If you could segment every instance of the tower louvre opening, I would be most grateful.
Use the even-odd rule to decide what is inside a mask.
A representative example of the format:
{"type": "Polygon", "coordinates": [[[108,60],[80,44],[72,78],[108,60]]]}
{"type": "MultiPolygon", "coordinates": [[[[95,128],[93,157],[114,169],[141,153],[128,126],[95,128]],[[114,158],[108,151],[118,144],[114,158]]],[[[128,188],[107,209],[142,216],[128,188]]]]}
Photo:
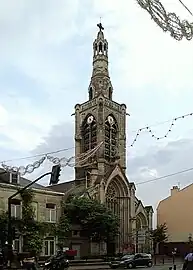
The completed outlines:
{"type": "Polygon", "coordinates": [[[97,126],[96,121],[93,115],[92,116],[91,114],[87,116],[83,122],[82,129],[82,140],[83,138],[82,147],[82,151],[83,153],[92,149],[96,147],[97,143],[97,126]]]}
{"type": "Polygon", "coordinates": [[[117,153],[117,139],[118,129],[116,121],[113,115],[109,115],[106,119],[105,124],[105,159],[108,161],[113,161],[116,159],[117,153]]]}

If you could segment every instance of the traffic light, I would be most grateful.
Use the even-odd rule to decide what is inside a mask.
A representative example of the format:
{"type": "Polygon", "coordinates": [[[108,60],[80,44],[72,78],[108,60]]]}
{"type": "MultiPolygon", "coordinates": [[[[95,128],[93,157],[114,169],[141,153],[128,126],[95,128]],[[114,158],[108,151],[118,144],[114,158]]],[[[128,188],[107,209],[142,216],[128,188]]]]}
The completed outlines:
{"type": "Polygon", "coordinates": [[[57,184],[59,181],[60,173],[61,169],[60,165],[55,165],[52,167],[52,171],[50,179],[50,183],[49,183],[50,185],[57,184]]]}

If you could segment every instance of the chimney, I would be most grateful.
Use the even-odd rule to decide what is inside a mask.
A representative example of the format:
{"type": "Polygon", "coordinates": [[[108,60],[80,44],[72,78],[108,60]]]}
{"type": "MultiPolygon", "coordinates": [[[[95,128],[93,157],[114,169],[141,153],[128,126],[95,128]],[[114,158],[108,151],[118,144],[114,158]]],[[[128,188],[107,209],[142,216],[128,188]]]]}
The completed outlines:
{"type": "Polygon", "coordinates": [[[178,186],[173,186],[171,190],[171,196],[172,196],[181,190],[180,189],[178,186]]]}

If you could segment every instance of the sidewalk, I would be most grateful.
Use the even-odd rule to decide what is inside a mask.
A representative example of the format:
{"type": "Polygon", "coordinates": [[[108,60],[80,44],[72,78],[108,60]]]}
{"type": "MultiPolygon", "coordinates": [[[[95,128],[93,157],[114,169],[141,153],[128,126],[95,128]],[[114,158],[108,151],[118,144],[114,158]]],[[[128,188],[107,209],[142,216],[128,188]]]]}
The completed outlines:
{"type": "Polygon", "coordinates": [[[96,269],[99,270],[103,270],[112,269],[107,265],[103,265],[105,266],[100,265],[100,266],[95,265],[94,267],[94,265],[92,266],[87,265],[89,266],[84,265],[86,266],[71,266],[70,265],[69,270],[83,270],[83,269],[88,270],[92,270],[96,269]]]}

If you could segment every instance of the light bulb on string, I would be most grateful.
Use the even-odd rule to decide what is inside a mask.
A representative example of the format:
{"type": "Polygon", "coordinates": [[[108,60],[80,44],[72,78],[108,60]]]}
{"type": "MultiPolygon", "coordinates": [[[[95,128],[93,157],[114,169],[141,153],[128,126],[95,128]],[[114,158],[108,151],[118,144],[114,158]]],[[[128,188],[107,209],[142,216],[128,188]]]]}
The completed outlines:
{"type": "Polygon", "coordinates": [[[173,119],[172,120],[166,133],[162,136],[156,136],[154,132],[152,130],[150,126],[147,126],[143,128],[138,129],[138,130],[135,137],[134,138],[130,146],[131,147],[133,147],[137,140],[140,134],[142,134],[142,131],[148,131],[148,132],[151,136],[153,138],[156,140],[159,140],[167,138],[172,131],[173,127],[174,127],[177,120],[184,119],[193,115],[193,113],[188,113],[190,114],[187,114],[177,117],[173,119]]]}

